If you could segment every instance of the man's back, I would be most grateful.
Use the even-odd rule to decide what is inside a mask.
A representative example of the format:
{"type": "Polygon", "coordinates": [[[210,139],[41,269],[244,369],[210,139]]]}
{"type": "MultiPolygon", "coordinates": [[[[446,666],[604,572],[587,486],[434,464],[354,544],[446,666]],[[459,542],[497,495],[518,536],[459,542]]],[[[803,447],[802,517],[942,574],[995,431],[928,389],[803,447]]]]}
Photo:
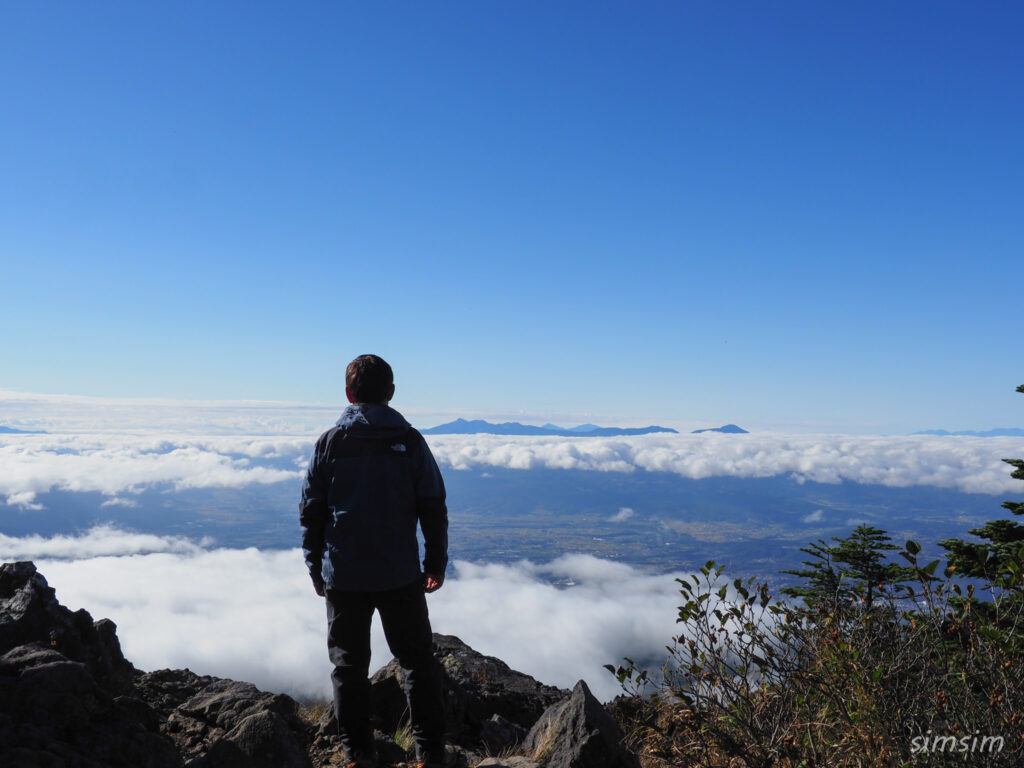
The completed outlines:
{"type": "Polygon", "coordinates": [[[320,575],[328,588],[358,591],[380,591],[406,585],[420,576],[416,527],[418,520],[423,530],[425,545],[424,571],[443,574],[447,563],[447,519],[443,479],[423,438],[397,411],[384,404],[352,404],[345,410],[335,427],[324,433],[316,443],[303,492],[300,513],[306,562],[314,574],[320,560],[320,575]]]}

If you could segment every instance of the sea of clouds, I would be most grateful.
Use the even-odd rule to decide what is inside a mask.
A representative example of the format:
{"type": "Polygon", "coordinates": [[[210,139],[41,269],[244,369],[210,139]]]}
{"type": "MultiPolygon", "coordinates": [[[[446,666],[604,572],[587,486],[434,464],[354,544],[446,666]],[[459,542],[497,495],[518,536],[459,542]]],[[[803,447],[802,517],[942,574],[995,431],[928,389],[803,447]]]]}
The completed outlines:
{"type": "Polygon", "coordinates": [[[129,505],[131,498],[121,499],[118,494],[130,495],[154,486],[168,486],[176,490],[219,487],[234,488],[292,480],[300,475],[299,467],[305,465],[312,443],[308,438],[299,437],[149,436],[143,435],[49,434],[0,436],[0,495],[10,504],[30,508],[37,507],[36,495],[52,490],[79,492],[99,492],[129,505]]]}
{"type": "MultiPolygon", "coordinates": [[[[721,477],[761,478],[781,475],[823,483],[849,482],[900,487],[924,485],[975,493],[1001,494],[1017,490],[1002,458],[1024,455],[1024,439],[1013,437],[794,435],[772,434],[730,435],[707,433],[698,435],[662,434],[615,438],[516,437],[487,435],[432,436],[427,439],[441,467],[451,471],[498,467],[518,470],[567,469],[607,472],[665,471],[694,479],[721,477]]],[[[153,486],[181,489],[222,487],[233,488],[298,480],[312,450],[311,436],[226,436],[103,434],[0,435],[0,497],[8,504],[30,509],[42,507],[36,497],[51,490],[102,492],[110,504],[132,505],[131,495],[153,486]]]]}
{"type": "Polygon", "coordinates": [[[314,404],[273,401],[211,401],[147,398],[111,398],[64,394],[45,394],[0,390],[0,425],[32,431],[43,431],[70,434],[106,433],[110,432],[144,434],[158,432],[207,435],[232,434],[260,435],[269,434],[316,434],[335,420],[342,407],[338,404],[314,404]]]}
{"type": "MultiPolygon", "coordinates": [[[[324,601],[314,593],[299,550],[224,549],[180,538],[141,535],[103,526],[77,536],[0,538],[0,556],[5,561],[33,559],[64,605],[115,621],[125,655],[140,669],[189,668],[196,672],[250,681],[267,690],[286,692],[305,699],[330,696],[324,601]]],[[[548,684],[569,687],[584,678],[599,697],[609,699],[622,691],[603,665],[620,663],[623,657],[661,659],[674,633],[678,593],[674,575],[653,575],[629,566],[584,555],[569,555],[541,564],[524,561],[510,565],[458,563],[441,590],[427,598],[434,631],[457,636],[480,652],[494,656],[548,684]]],[[[391,659],[376,621],[372,641],[374,669],[391,659]]]]}
{"type": "MultiPolygon", "coordinates": [[[[33,559],[66,605],[115,620],[127,656],[140,668],[188,667],[198,672],[250,680],[267,689],[324,698],[329,692],[323,601],[313,593],[298,550],[219,549],[212,542],[136,533],[104,525],[76,535],[12,537],[0,534],[0,559],[33,559]]],[[[6,425],[50,430],[51,434],[0,435],[0,500],[20,511],[0,510],[0,532],[4,514],[45,514],[45,494],[52,491],[103,493],[106,505],[134,506],[133,496],[148,489],[237,488],[300,481],[316,434],[336,418],[336,406],[292,406],[278,403],[194,404],[184,409],[180,402],[126,401],[0,393],[6,425]]],[[[868,483],[896,487],[924,485],[988,494],[1013,493],[1016,484],[1002,458],[1024,455],[1022,438],[752,434],[703,433],[590,438],[435,435],[427,439],[444,471],[569,469],[599,472],[668,472],[689,478],[790,476],[802,481],[868,483]]],[[[460,636],[468,644],[546,682],[567,687],[582,677],[604,699],[619,693],[617,683],[601,666],[627,657],[657,661],[674,634],[678,596],[674,575],[653,575],[637,568],[584,555],[568,555],[546,563],[487,564],[458,561],[444,588],[428,599],[436,631],[460,636]]],[[[373,637],[375,666],[390,658],[378,628],[373,637]]],[[[627,525],[634,511],[624,506],[610,520],[627,525]]]]}

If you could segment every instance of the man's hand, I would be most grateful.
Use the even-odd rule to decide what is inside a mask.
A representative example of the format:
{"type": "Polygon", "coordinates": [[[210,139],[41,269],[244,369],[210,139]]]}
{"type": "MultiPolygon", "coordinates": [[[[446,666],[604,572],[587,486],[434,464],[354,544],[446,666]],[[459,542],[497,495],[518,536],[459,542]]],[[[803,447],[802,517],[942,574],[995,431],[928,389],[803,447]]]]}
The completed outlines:
{"type": "Polygon", "coordinates": [[[424,584],[424,591],[427,593],[431,593],[437,591],[442,585],[444,581],[444,574],[437,574],[425,573],[423,578],[424,584]]]}
{"type": "Polygon", "coordinates": [[[325,596],[325,585],[323,581],[318,579],[312,576],[313,586],[315,591],[317,595],[322,597],[325,596]]]}

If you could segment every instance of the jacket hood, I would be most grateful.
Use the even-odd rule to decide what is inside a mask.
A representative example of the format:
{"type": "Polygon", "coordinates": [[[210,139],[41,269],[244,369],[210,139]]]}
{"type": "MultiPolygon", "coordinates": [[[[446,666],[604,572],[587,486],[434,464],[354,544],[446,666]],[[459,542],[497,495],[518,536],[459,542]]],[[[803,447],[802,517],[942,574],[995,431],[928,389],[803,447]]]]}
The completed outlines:
{"type": "Polygon", "coordinates": [[[347,429],[367,430],[382,429],[407,428],[411,426],[399,412],[386,405],[371,403],[356,403],[347,406],[336,423],[336,426],[347,429]]]}

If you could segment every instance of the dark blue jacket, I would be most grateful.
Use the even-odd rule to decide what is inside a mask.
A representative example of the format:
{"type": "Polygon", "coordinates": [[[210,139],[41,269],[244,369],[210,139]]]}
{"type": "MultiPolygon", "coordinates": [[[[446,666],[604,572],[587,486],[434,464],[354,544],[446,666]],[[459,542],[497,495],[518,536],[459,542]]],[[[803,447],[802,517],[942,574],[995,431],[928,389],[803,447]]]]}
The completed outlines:
{"type": "Polygon", "coordinates": [[[396,410],[381,404],[353,404],[346,408],[335,427],[323,434],[316,442],[303,488],[300,509],[303,553],[312,578],[330,588],[348,591],[380,591],[405,586],[421,577],[416,529],[418,521],[424,537],[424,571],[443,576],[447,563],[447,513],[443,479],[425,440],[396,410]]]}

